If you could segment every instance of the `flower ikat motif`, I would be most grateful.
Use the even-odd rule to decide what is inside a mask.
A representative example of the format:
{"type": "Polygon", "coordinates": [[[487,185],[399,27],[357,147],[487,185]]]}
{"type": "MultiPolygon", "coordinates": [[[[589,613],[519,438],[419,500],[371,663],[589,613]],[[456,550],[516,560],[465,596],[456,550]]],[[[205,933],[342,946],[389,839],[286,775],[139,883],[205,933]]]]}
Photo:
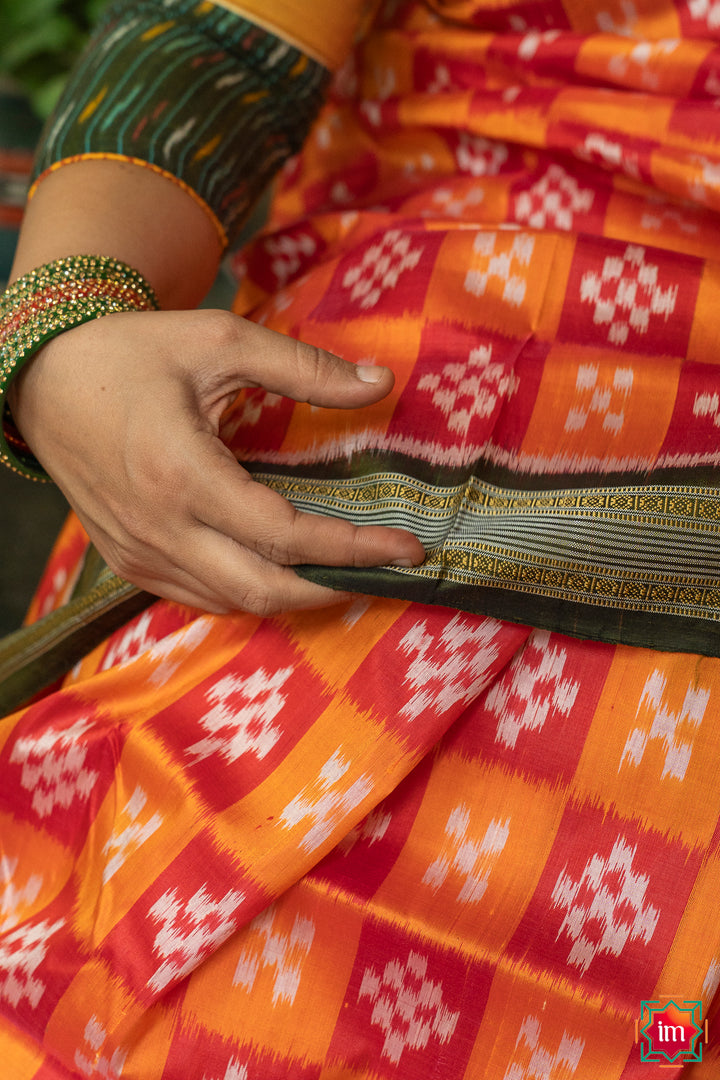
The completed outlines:
{"type": "Polygon", "coordinates": [[[0,1000],[15,1008],[24,1003],[28,1003],[33,1008],[37,1007],[46,989],[46,983],[39,977],[38,970],[42,964],[50,947],[52,936],[65,924],[63,919],[51,923],[48,919],[35,924],[26,924],[7,934],[0,943],[0,1000]]]}
{"type": "Polygon", "coordinates": [[[368,999],[372,1005],[371,1024],[380,1028],[384,1035],[382,1054],[394,1065],[398,1064],[406,1050],[423,1050],[432,1038],[444,1044],[453,1036],[460,1014],[444,1005],[442,983],[427,977],[427,959],[415,951],[410,953],[406,962],[397,957],[386,964],[381,975],[373,966],[365,969],[358,996],[359,1000],[368,999]]]}
{"type": "Polygon", "coordinates": [[[315,784],[306,786],[284,809],[280,816],[280,823],[287,829],[309,820],[309,826],[299,844],[307,852],[313,851],[324,843],[330,836],[343,816],[353,810],[371,791],[372,785],[370,776],[361,776],[349,784],[343,780],[352,763],[337,750],[322,767],[315,784]]]}
{"type": "Polygon", "coordinates": [[[676,711],[671,708],[665,698],[667,680],[661,671],[655,670],[647,679],[639,702],[637,716],[646,711],[652,715],[650,730],[643,726],[635,727],[628,737],[621,761],[621,767],[626,762],[637,765],[641,762],[650,742],[658,740],[664,751],[662,779],[669,775],[680,781],[684,780],[689,765],[693,747],[692,739],[688,737],[692,729],[698,727],[702,721],[710,698],[710,690],[702,688],[688,687],[681,707],[676,711]],[[686,738],[680,737],[681,729],[686,738]]]}
{"type": "Polygon", "coordinates": [[[445,833],[449,844],[454,849],[451,858],[445,851],[429,866],[423,877],[423,884],[429,885],[435,892],[443,885],[451,871],[465,879],[457,895],[458,902],[470,904],[479,902],[486,891],[493,861],[504,849],[509,833],[509,819],[502,821],[495,819],[491,821],[481,839],[471,839],[469,835],[470,811],[466,806],[461,805],[452,810],[445,827],[445,833]]]}
{"type": "Polygon", "coordinates": [[[244,754],[251,753],[261,760],[267,755],[280,737],[280,732],[273,722],[285,704],[286,698],[281,690],[294,670],[289,667],[271,673],[261,668],[245,678],[228,675],[223,677],[207,691],[206,698],[213,707],[198,721],[208,734],[187,749],[187,755],[196,762],[217,755],[227,762],[235,762],[244,754]]]}
{"type": "Polygon", "coordinates": [[[448,428],[459,435],[466,436],[475,417],[481,419],[493,415],[500,401],[512,391],[514,385],[513,376],[507,365],[492,359],[493,345],[478,345],[471,351],[466,362],[453,362],[445,364],[440,372],[427,373],[420,378],[417,385],[418,391],[428,393],[433,403],[445,416],[448,428]]]}
{"type": "Polygon", "coordinates": [[[524,233],[512,235],[490,232],[478,232],[473,245],[473,251],[480,257],[478,265],[474,265],[466,274],[464,285],[466,291],[477,297],[484,296],[490,285],[498,287],[492,279],[498,279],[502,289],[502,300],[511,306],[520,307],[525,299],[527,287],[527,275],[536,242],[532,236],[524,233]]]}
{"type": "Polygon", "coordinates": [[[21,786],[32,794],[31,807],[40,818],[47,818],[58,806],[66,810],[74,802],[87,802],[99,778],[99,773],[85,764],[89,748],[81,737],[93,727],[90,720],[79,719],[70,727],[63,729],[49,729],[37,736],[29,736],[18,739],[10,756],[10,762],[22,766],[21,786]]]}
{"type": "Polygon", "coordinates": [[[93,1015],[87,1023],[84,1033],[83,1045],[75,1051],[74,1063],[80,1073],[84,1076],[106,1080],[119,1080],[122,1075],[128,1051],[116,1049],[111,1052],[106,1047],[108,1033],[97,1017],[93,1015]]]}

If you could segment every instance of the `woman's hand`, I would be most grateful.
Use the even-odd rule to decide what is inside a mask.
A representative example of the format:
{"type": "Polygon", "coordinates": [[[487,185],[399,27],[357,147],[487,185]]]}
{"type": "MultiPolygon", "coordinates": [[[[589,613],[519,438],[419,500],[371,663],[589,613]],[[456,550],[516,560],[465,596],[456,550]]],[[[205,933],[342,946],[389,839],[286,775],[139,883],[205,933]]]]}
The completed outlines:
{"type": "Polygon", "coordinates": [[[114,314],[69,330],[46,344],[12,386],[10,400],[14,419],[30,447],[70,501],[99,551],[116,573],[151,593],[218,613],[239,609],[259,614],[334,603],[344,595],[300,579],[289,567],[302,563],[357,566],[420,563],[425,555],[420,542],[407,531],[380,527],[357,527],[344,521],[298,512],[281,496],[253,480],[218,438],[220,416],[241,388],[256,386],[319,406],[354,408],[377,402],[390,391],[394,379],[387,368],[358,368],[330,354],[222,311],[183,311],[114,314]]]}

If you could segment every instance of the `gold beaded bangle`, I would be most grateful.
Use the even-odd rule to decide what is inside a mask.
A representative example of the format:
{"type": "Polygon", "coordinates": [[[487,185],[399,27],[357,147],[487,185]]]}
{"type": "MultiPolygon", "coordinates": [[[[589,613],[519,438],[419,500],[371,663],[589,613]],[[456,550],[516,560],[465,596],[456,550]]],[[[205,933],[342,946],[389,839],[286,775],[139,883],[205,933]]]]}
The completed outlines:
{"type": "Polygon", "coordinates": [[[111,257],[82,255],[58,259],[30,272],[13,283],[0,297],[0,408],[3,421],[0,425],[0,461],[15,471],[36,480],[45,481],[49,478],[15,429],[5,401],[8,387],[27,361],[49,340],[67,330],[96,318],[117,312],[158,310],[158,303],[153,290],[136,270],[111,257]]]}

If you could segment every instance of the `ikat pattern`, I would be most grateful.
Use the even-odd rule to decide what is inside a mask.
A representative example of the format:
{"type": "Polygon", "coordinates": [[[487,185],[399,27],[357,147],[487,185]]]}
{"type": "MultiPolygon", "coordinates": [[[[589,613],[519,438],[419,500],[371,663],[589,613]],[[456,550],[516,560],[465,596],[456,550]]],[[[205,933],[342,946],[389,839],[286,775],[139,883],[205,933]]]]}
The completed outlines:
{"type": "MultiPolygon", "coordinates": [[[[372,596],[375,570],[351,602],[262,620],[238,612],[220,618],[159,601],[96,648],[61,685],[0,727],[0,1061],[18,1062],[16,1080],[48,1080],[61,1070],[88,1080],[319,1080],[340,1075],[359,1080],[626,1080],[642,1071],[632,1034],[640,1002],[653,991],[677,990],[715,1016],[720,975],[718,804],[720,666],[717,657],[688,653],[689,628],[656,611],[644,648],[620,643],[601,603],[580,632],[574,605],[554,598],[555,623],[529,576],[507,621],[445,608],[446,595],[372,596]]],[[[252,387],[224,415],[223,439],[240,458],[290,485],[336,461],[348,491],[362,469],[405,475],[416,506],[422,484],[460,488],[476,473],[521,499],[565,499],[568,488],[640,488],[654,472],[672,469],[680,488],[715,484],[720,404],[716,332],[720,280],[719,7],[717,0],[478,2],[387,3],[334,82],[304,150],[281,172],[266,229],[232,262],[241,281],[235,311],[349,359],[391,366],[396,384],[387,398],[361,411],[315,409],[252,387]]],[[[40,161],[87,130],[95,150],[133,154],[156,135],[159,167],[181,172],[229,229],[300,137],[328,80],[321,66],[229,10],[173,0],[159,20],[153,0],[138,16],[158,30],[146,43],[159,81],[142,73],[140,39],[116,28],[139,62],[122,145],[101,135],[115,91],[84,116],[57,117],[40,161]],[[152,96],[170,85],[170,62],[187,73],[185,111],[152,96]],[[171,47],[200,23],[229,33],[174,54],[171,47]],[[291,117],[272,112],[276,86],[298,88],[291,117]]],[[[87,539],[72,520],[50,562],[32,613],[58,604],[74,582],[87,539]]],[[[678,529],[655,525],[630,557],[680,567],[678,529]]],[[[714,1076],[719,1035],[713,1025],[699,1080],[714,1076]]],[[[327,23],[351,17],[352,5],[326,5],[327,23]]],[[[538,574],[558,572],[539,551],[538,574]]],[[[711,546],[718,522],[700,521],[711,546]]],[[[87,86],[100,94],[101,63],[87,86]]]]}

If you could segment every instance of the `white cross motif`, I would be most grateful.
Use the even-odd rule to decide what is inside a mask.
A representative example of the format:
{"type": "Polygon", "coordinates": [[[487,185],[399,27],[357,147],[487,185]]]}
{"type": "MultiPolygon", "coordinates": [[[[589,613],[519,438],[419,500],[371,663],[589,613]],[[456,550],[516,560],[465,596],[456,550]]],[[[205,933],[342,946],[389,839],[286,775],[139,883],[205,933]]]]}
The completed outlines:
{"type": "Polygon", "coordinates": [[[594,201],[594,192],[588,188],[581,188],[575,178],[557,164],[552,164],[538,181],[529,190],[518,195],[515,204],[515,216],[517,220],[537,229],[552,228],[567,231],[572,229],[576,213],[588,213],[594,201]]]}
{"type": "Polygon", "coordinates": [[[607,336],[609,341],[618,346],[626,343],[630,329],[641,335],[647,333],[651,317],[661,315],[666,323],[675,310],[678,293],[678,284],[662,289],[658,284],[658,265],[646,261],[644,247],[629,244],[622,256],[606,256],[601,274],[588,270],[583,276],[580,289],[581,301],[594,305],[593,323],[599,327],[608,327],[607,336]]]}
{"type": "Polygon", "coordinates": [[[576,392],[582,404],[569,407],[563,428],[569,432],[576,432],[584,429],[592,413],[602,417],[602,429],[613,437],[621,432],[625,421],[625,406],[634,382],[634,373],[632,368],[618,366],[614,369],[611,382],[599,378],[599,366],[595,364],[579,364],[576,378],[576,392]]]}
{"type": "Polygon", "coordinates": [[[467,271],[464,284],[465,290],[476,296],[484,296],[487,290],[489,281],[493,278],[497,278],[504,283],[503,287],[502,300],[517,308],[523,303],[527,290],[526,269],[530,264],[535,242],[533,236],[526,234],[515,234],[508,251],[508,236],[503,236],[505,250],[496,251],[499,241],[499,233],[481,232],[476,235],[473,245],[473,251],[488,261],[483,269],[473,268],[467,271]]]}
{"type": "Polygon", "coordinates": [[[19,861],[17,857],[13,857],[3,854],[0,858],[0,933],[4,933],[18,923],[22,917],[23,911],[29,907],[37,898],[43,883],[43,877],[35,873],[29,876],[22,887],[13,883],[19,861]]]}
{"type": "Polygon", "coordinates": [[[186,754],[197,762],[217,754],[231,764],[247,753],[252,753],[261,761],[273,747],[280,736],[280,731],[273,722],[285,704],[287,696],[280,691],[294,670],[289,666],[271,673],[260,667],[246,678],[233,675],[224,676],[206,692],[206,699],[213,707],[198,721],[208,734],[187,749],[186,754]]]}
{"type": "Polygon", "coordinates": [[[92,727],[91,722],[81,719],[70,727],[58,730],[49,729],[36,736],[29,736],[18,739],[11,753],[10,762],[14,764],[22,764],[21,786],[32,793],[32,807],[39,817],[45,818],[57,807],[68,808],[74,800],[87,801],[99,777],[97,771],[87,768],[85,763],[89,747],[81,741],[83,735],[92,727]]]}
{"type": "Polygon", "coordinates": [[[0,943],[0,999],[15,1007],[25,1000],[35,1009],[39,1003],[47,986],[37,977],[37,971],[44,959],[48,950],[50,938],[64,925],[64,919],[51,923],[46,920],[36,924],[24,925],[5,935],[0,943]]]}
{"type": "Polygon", "coordinates": [[[559,876],[552,893],[553,906],[566,912],[557,937],[566,934],[573,942],[566,961],[585,972],[598,954],[606,953],[618,957],[629,941],[640,940],[649,944],[659,919],[658,909],[644,900],[650,878],[633,870],[632,866],[637,848],[630,847],[624,838],[617,838],[609,857],[594,854],[588,861],[579,879],[575,881],[563,870],[559,876]]]}
{"type": "Polygon", "coordinates": [[[709,29],[716,29],[720,27],[720,0],[688,0],[688,9],[691,16],[694,20],[704,21],[709,29]]]}
{"type": "Polygon", "coordinates": [[[495,741],[513,749],[521,731],[540,731],[552,711],[566,716],[570,714],[579,689],[579,683],[563,674],[568,652],[559,646],[549,647],[550,635],[545,631],[537,631],[503,676],[491,689],[485,699],[486,709],[498,719],[495,741]]]}
{"type": "Polygon", "coordinates": [[[585,1046],[585,1041],[579,1037],[572,1037],[564,1030],[558,1046],[554,1052],[541,1042],[541,1023],[536,1016],[527,1016],[523,1021],[515,1045],[514,1059],[505,1072],[503,1080],[554,1080],[561,1077],[566,1080],[575,1074],[585,1046]],[[524,1065],[519,1059],[525,1059],[524,1065]]]}
{"type": "Polygon", "coordinates": [[[709,701],[710,690],[688,687],[682,706],[678,712],[672,711],[664,700],[667,681],[661,671],[655,670],[647,679],[640,699],[638,713],[644,706],[654,714],[649,732],[646,728],[635,728],[627,738],[620,765],[627,761],[637,766],[642,760],[650,740],[659,740],[665,747],[665,756],[662,779],[669,775],[680,781],[684,779],[692,753],[692,741],[681,741],[678,737],[678,729],[684,724],[686,729],[698,727],[702,721],[709,701]]]}
{"type": "Polygon", "coordinates": [[[422,247],[412,247],[412,236],[403,234],[398,230],[387,230],[379,240],[371,245],[365,252],[360,263],[346,271],[342,281],[343,287],[351,290],[350,296],[364,311],[376,305],[385,291],[395,288],[401,276],[418,265],[423,251],[422,247]]]}
{"type": "Polygon", "coordinates": [[[444,365],[440,373],[428,373],[419,380],[417,389],[430,394],[433,405],[440,409],[446,418],[448,428],[463,436],[467,435],[472,420],[476,417],[481,419],[492,415],[499,401],[515,388],[512,372],[501,362],[492,362],[492,345],[480,345],[470,351],[466,363],[449,363],[444,365]]]}
{"type": "Polygon", "coordinates": [[[445,827],[445,834],[452,842],[455,849],[451,859],[442,853],[427,869],[422,880],[435,891],[444,883],[451,869],[464,876],[465,880],[457,896],[458,901],[465,903],[478,903],[487,889],[491,865],[504,848],[509,834],[509,820],[492,819],[481,840],[468,839],[470,812],[466,806],[461,804],[452,810],[445,827]]]}
{"type": "Polygon", "coordinates": [[[101,1051],[107,1039],[108,1032],[94,1015],[87,1023],[84,1033],[84,1045],[76,1050],[74,1058],[75,1064],[83,1075],[104,1080],[119,1080],[122,1074],[127,1056],[127,1052],[120,1049],[115,1049],[110,1057],[106,1056],[101,1051]]]}
{"type": "Polygon", "coordinates": [[[350,767],[351,761],[343,757],[338,748],[323,766],[315,783],[308,785],[285,807],[280,816],[280,821],[285,827],[290,828],[309,818],[312,823],[299,844],[307,852],[315,850],[331,836],[339,820],[363,801],[373,788],[369,776],[360,776],[344,791],[340,782],[350,767]]]}
{"type": "Polygon", "coordinates": [[[411,722],[428,709],[434,709],[440,715],[452,707],[462,705],[474,699],[482,689],[489,669],[498,655],[499,647],[496,642],[500,626],[495,620],[487,619],[477,622],[456,614],[437,636],[431,635],[425,621],[416,622],[401,639],[400,648],[410,659],[403,683],[410,686],[413,694],[398,711],[398,716],[411,722]]]}
{"type": "Polygon", "coordinates": [[[153,944],[153,951],[161,958],[161,962],[147,984],[152,991],[160,991],[173,981],[179,981],[195,969],[204,957],[224,943],[236,928],[236,912],[245,898],[242,892],[230,890],[219,900],[214,900],[202,886],[194,895],[184,902],[179,898],[176,890],[168,890],[149,910],[149,917],[160,926],[153,944]]]}
{"type": "Polygon", "coordinates": [[[476,177],[497,175],[508,158],[509,154],[507,146],[503,143],[489,140],[481,136],[473,136],[461,131],[456,151],[456,159],[460,171],[476,177]]]}
{"type": "Polygon", "coordinates": [[[425,1049],[432,1035],[443,1045],[452,1037],[460,1014],[449,1009],[443,1003],[442,983],[427,979],[427,959],[417,953],[411,951],[405,964],[399,958],[388,961],[381,976],[371,967],[365,969],[358,997],[360,1001],[367,997],[372,1003],[371,1023],[381,1028],[385,1035],[382,1053],[396,1066],[405,1050],[425,1049]]]}
{"type": "Polygon", "coordinates": [[[309,953],[314,937],[315,927],[312,921],[297,914],[292,929],[289,933],[273,931],[275,916],[273,909],[267,909],[248,926],[248,932],[255,931],[262,937],[263,943],[259,951],[254,945],[247,948],[240,956],[233,978],[233,985],[237,985],[251,992],[260,968],[274,968],[273,991],[273,1007],[280,1001],[293,1004],[300,984],[303,963],[309,953]]]}
{"type": "Polygon", "coordinates": [[[136,786],[135,790],[120,813],[118,823],[125,826],[114,832],[103,848],[103,854],[108,856],[103,872],[103,883],[109,881],[125,862],[129,855],[134,852],[159,828],[163,820],[162,815],[158,812],[146,817],[145,822],[140,821],[147,802],[147,794],[140,786],[136,786]]]}

